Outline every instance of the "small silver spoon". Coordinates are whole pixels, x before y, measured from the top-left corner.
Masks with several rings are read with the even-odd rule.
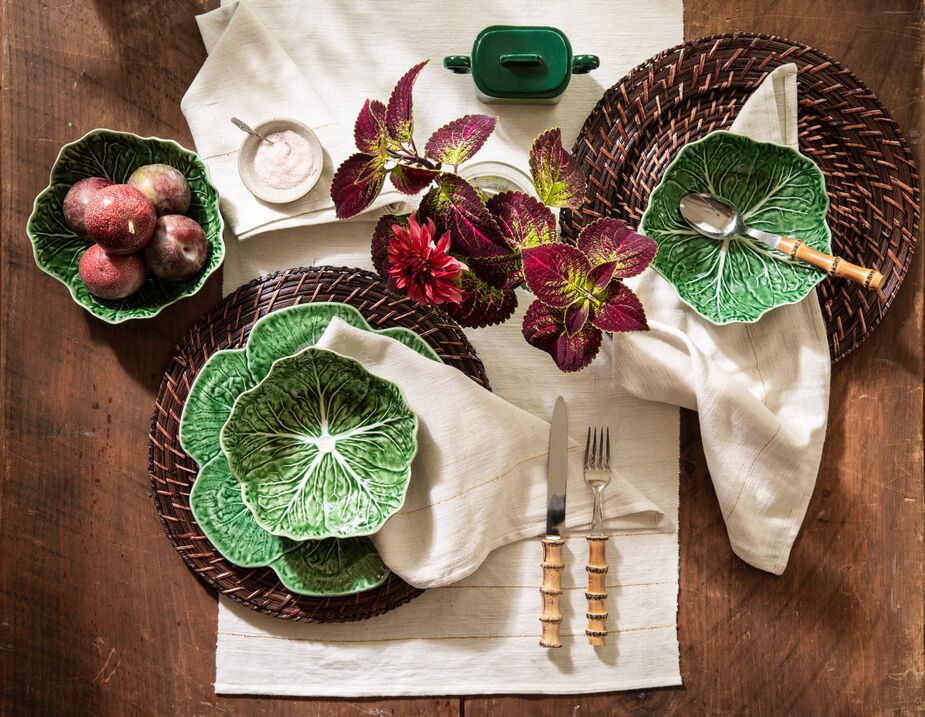
[[[272,145],[276,143],[256,131],[237,117],[232,117],[231,122],[238,128],[246,133],[253,135]]]
[[[872,290],[879,290],[884,280],[883,275],[877,270],[856,265],[841,258],[824,253],[810,247],[801,240],[782,236],[747,226],[738,212],[720,199],[704,193],[691,193],[680,199],[680,213],[690,226],[699,233],[711,239],[728,240],[738,235],[748,236],[788,255],[792,260],[806,262],[826,271],[830,275],[846,278]]]

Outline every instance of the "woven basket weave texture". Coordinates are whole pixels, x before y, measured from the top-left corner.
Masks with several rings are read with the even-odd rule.
[[[218,350],[243,347],[255,322],[271,311],[298,304],[323,301],[343,302],[357,308],[374,329],[398,326],[412,330],[430,344],[445,362],[463,371],[481,385],[490,388],[481,362],[458,325],[439,309],[424,307],[388,292],[383,282],[372,273],[357,269],[330,267],[298,268],[254,280],[223,299],[192,328],[178,346],[163,379],[156,400],[149,439],[149,468],[152,491],[164,528],[178,553],[201,580],[222,594],[264,614],[295,621],[342,622],[365,619],[392,610],[422,593],[392,574],[384,584],[372,590],[348,596],[323,598],[294,595],[281,585],[271,568],[246,569],[230,564],[214,548],[197,525],[189,506],[189,493],[197,474],[197,465],[181,449],[178,436],[179,422],[190,386],[207,359]]]

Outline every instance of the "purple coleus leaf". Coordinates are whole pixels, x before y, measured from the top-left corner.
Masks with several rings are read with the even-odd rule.
[[[548,206],[565,207],[577,210],[583,201],[586,187],[585,179],[575,158],[564,149],[561,140],[561,129],[553,128],[539,135],[533,143],[529,157],[530,168],[536,190],[540,200]]]
[[[479,328],[504,322],[513,314],[517,306],[517,299],[514,291],[497,288],[488,284],[471,271],[464,271],[461,276],[462,300],[457,304],[444,304],[440,306],[462,326],[468,328]]]
[[[374,230],[371,243],[371,254],[373,265],[379,275],[388,283],[392,281],[388,271],[389,266],[388,247],[394,235],[392,227],[396,225],[407,228],[408,222],[407,214],[402,216],[391,214],[386,214],[379,219]],[[394,291],[394,286],[388,287]]]
[[[553,243],[522,250],[524,275],[527,285],[532,293],[545,304],[554,308],[564,309],[577,301],[584,301],[593,297],[589,290],[588,277],[591,267],[585,255],[576,247],[562,243]]]
[[[386,127],[386,106],[380,101],[367,99],[362,107],[355,123],[354,136],[357,149],[364,153],[379,156],[384,156],[387,150],[388,134]]]
[[[591,316],[591,323],[601,330],[613,333],[618,332],[649,330],[644,309],[638,297],[622,282],[615,279],[597,298]]]
[[[413,134],[413,114],[412,89],[417,77],[428,61],[426,60],[409,69],[395,86],[388,101],[385,119],[388,132],[392,139],[403,144],[410,142]]]
[[[511,252],[502,239],[500,230],[474,187],[457,175],[443,172],[436,176],[436,185],[421,200],[420,211],[423,216],[430,217],[451,233],[453,251],[474,258],[499,257],[508,256]]]
[[[578,247],[586,255],[593,267],[613,262],[613,270],[608,279],[614,276],[624,278],[637,275],[647,268],[656,255],[657,245],[654,240],[633,231],[620,219],[604,218],[587,225],[582,231],[578,239]]]
[[[336,208],[336,216],[341,219],[353,216],[365,209],[374,201],[382,189],[387,172],[380,158],[358,152],[344,160],[333,177],[331,189],[331,196]]]
[[[503,289],[515,289],[523,283],[522,259],[519,252],[513,252],[504,256],[477,258],[467,257],[464,262],[483,280],[493,286]]]
[[[405,194],[412,195],[416,194],[429,186],[440,172],[438,170],[416,167],[401,164],[397,164],[392,169],[390,175],[391,182],[397,190]]]
[[[474,156],[484,144],[494,130],[497,118],[484,115],[466,115],[447,124],[436,130],[428,140],[425,146],[425,153],[427,157],[437,162],[451,165],[455,167]]]
[[[514,249],[523,249],[556,242],[557,238],[555,215],[546,206],[533,197],[521,192],[512,191],[497,194],[488,200],[487,207],[495,219],[506,242]]]
[[[584,323],[578,331],[571,333],[567,330],[564,310],[549,307],[537,299],[528,308],[524,316],[522,330],[524,336],[528,343],[548,353],[553,359],[559,369],[565,372],[577,371],[589,365],[601,347],[602,331],[590,323]]]

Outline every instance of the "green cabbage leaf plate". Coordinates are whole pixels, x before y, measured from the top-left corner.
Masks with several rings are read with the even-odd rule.
[[[267,315],[255,324],[244,348],[219,351],[212,355],[197,375],[186,400],[180,424],[180,441],[183,448],[199,465],[200,469],[190,497],[193,514],[206,536],[227,560],[243,567],[270,566],[288,589],[297,594],[327,596],[351,594],[373,588],[385,581],[389,574],[368,537],[297,541],[270,533],[259,526],[243,500],[241,484],[233,477],[220,445],[220,433],[238,396],[256,386],[269,372],[275,361],[314,345],[335,316],[358,328],[372,330],[357,310],[345,304],[320,302],[286,308]],[[441,361],[433,349],[415,333],[403,328],[389,328],[375,332],[392,337],[433,360]]]
[[[300,540],[360,536],[374,534],[403,504],[417,447],[417,419],[397,385],[369,373],[358,361],[331,351],[310,347],[295,355],[278,359],[262,382],[238,397],[221,432],[221,446],[234,476],[243,484],[243,498],[259,525],[273,534]]]
[[[803,300],[824,277],[826,273],[744,235],[723,241],[706,238],[691,228],[679,214],[680,199],[690,192],[705,192],[724,200],[742,214],[746,224],[765,231],[801,239],[809,246],[831,254],[831,235],[825,219],[829,204],[823,172],[808,158],[788,146],[755,141],[740,135],[719,130],[683,147],[665,171],[661,181],[651,194],[639,231],[657,241],[659,248],[652,266],[674,286],[680,298],[702,316],[715,324],[756,321],[771,309]]]

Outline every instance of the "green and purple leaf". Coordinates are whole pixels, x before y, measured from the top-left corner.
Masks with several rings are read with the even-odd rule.
[[[462,301],[458,304],[447,303],[440,306],[464,328],[479,328],[504,322],[513,314],[517,306],[517,299],[514,291],[501,289],[489,285],[471,271],[464,271],[461,276]]]
[[[521,192],[511,191],[497,194],[489,199],[486,206],[495,219],[506,242],[514,249],[529,248],[557,241],[556,222],[554,215],[549,208],[533,197]]]
[[[412,90],[417,77],[428,61],[426,60],[409,69],[395,86],[389,99],[386,111],[386,124],[389,135],[398,142],[404,144],[411,141],[413,133],[413,113]]]
[[[637,275],[647,268],[656,255],[657,245],[654,240],[633,231],[621,220],[610,218],[604,218],[593,222],[585,227],[578,238],[578,246],[585,254],[593,266],[609,262],[615,263],[613,276],[624,278]]]
[[[599,297],[600,303],[594,308],[591,319],[591,323],[601,330],[613,333],[619,332],[648,330],[647,322],[644,309],[637,296],[619,280],[614,280]]]
[[[598,328],[589,323],[584,323],[580,330],[570,336],[566,329],[564,312],[560,309],[550,308],[537,299],[528,308],[524,316],[522,332],[528,343],[546,352],[552,357],[559,369],[565,372],[577,371],[589,365],[600,349],[602,334]]]
[[[565,309],[564,321],[565,329],[569,336],[573,336],[581,331],[589,319],[590,313],[590,301],[586,299],[577,301],[569,306]]]
[[[455,167],[473,157],[485,143],[495,128],[497,118],[489,116],[473,114],[461,117],[443,126],[435,131],[428,140],[425,146],[425,155],[435,161],[451,165]]]
[[[580,208],[584,198],[586,186],[584,177],[576,160],[563,146],[561,140],[561,131],[558,127],[546,131],[537,137],[532,146],[529,157],[530,168],[536,190],[540,200],[549,206],[566,207],[576,210]]]
[[[613,277],[616,266],[616,262],[611,261],[600,264],[591,269],[588,275],[588,279],[589,291],[596,294],[602,291],[608,287]]]
[[[383,166],[380,158],[358,152],[344,160],[333,177],[331,189],[331,196],[336,208],[336,216],[340,219],[351,217],[366,209],[376,198],[382,189],[387,172]]]
[[[450,232],[454,251],[473,258],[502,257],[510,255],[510,248],[504,243],[499,228],[474,187],[456,174],[440,173],[436,178],[436,185],[422,198],[420,210],[423,215],[432,218],[446,230]]]
[[[392,227],[396,225],[407,227],[408,223],[407,215],[402,216],[391,214],[386,214],[379,219],[374,230],[371,243],[371,254],[373,265],[380,276],[387,282],[391,280],[388,270],[389,263],[388,256],[388,247],[394,235]]]
[[[367,99],[362,107],[355,123],[354,132],[355,143],[358,150],[363,153],[379,156],[385,155],[388,141],[388,134],[385,121],[386,107],[381,101]]]
[[[393,168],[390,175],[391,182],[398,191],[408,195],[413,195],[418,193],[429,186],[435,178],[439,172],[435,170],[410,166],[401,164],[397,164]]]
[[[522,257],[518,251],[505,256],[477,258],[466,257],[464,261],[482,280],[493,286],[503,289],[514,289],[524,283]]]
[[[591,267],[587,259],[581,251],[575,247],[564,243],[539,245],[522,251],[525,280],[531,292],[541,301],[551,307],[562,309],[579,300],[591,298],[587,287],[589,274]]]

